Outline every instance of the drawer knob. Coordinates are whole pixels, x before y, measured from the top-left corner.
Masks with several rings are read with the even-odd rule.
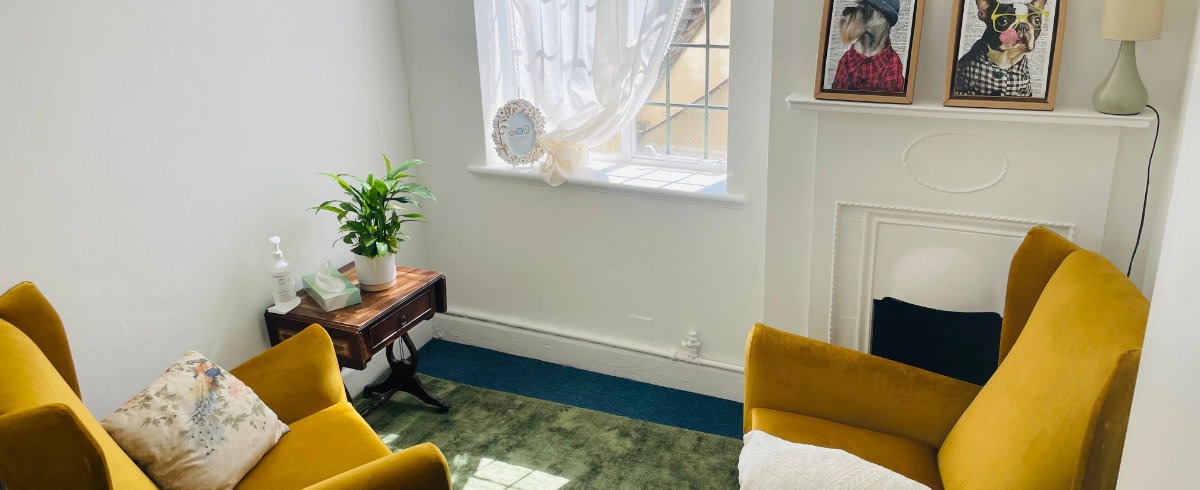
[[[408,322],[408,318],[407,315],[402,314],[399,316],[399,320],[401,324],[404,324]]]

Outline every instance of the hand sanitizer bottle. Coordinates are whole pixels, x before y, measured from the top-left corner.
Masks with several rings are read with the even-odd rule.
[[[283,258],[283,254],[280,248],[280,237],[273,236],[268,239],[274,245],[273,258],[269,266],[271,277],[271,286],[275,304],[268,310],[277,313],[286,313],[298,305],[301,301],[296,295],[295,283],[291,271],[290,264]]]

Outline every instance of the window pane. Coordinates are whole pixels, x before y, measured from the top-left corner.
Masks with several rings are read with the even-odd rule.
[[[669,102],[673,104],[703,104],[705,91],[705,72],[706,64],[704,48],[671,48],[668,60],[671,64],[670,69],[670,86],[668,92]]]
[[[727,160],[728,156],[728,111],[720,109],[710,109],[709,118],[709,158],[716,160]]]
[[[675,32],[674,42],[696,44],[702,44],[706,43],[705,26],[705,6],[706,0],[687,0],[687,3],[682,14],[679,27]]]
[[[595,147],[591,148],[591,152],[594,154],[613,155],[619,155],[621,152],[621,142],[622,136],[621,132],[617,132],[614,136],[607,141]]]
[[[710,49],[709,80],[709,105],[718,106],[728,106],[728,101],[729,89],[728,85],[729,73],[729,49]]]
[[[638,155],[659,156],[666,154],[666,107],[646,104],[639,112],[635,121],[637,138],[637,143],[633,153]]]
[[[704,158],[705,113],[704,109],[686,108],[677,112],[673,111],[670,123],[670,155],[694,158]]]
[[[710,16],[711,27],[710,28],[711,44],[718,45],[729,45],[730,41],[730,34],[731,0],[710,0],[711,15]]]
[[[666,103],[666,92],[665,75],[668,67],[668,63],[664,62],[660,71],[657,83],[649,98],[646,100],[654,102]]]
[[[641,157],[670,156],[669,160],[678,162],[690,159],[725,160],[727,152],[727,109],[729,102],[729,40],[731,0],[685,0],[684,12],[664,64],[664,72],[644,107],[640,110],[635,125],[635,141],[632,145],[634,154]],[[694,46],[712,44],[718,46],[710,48]],[[703,106],[718,108],[711,112]]]

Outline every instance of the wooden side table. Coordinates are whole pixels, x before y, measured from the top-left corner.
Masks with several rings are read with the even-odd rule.
[[[299,291],[300,305],[285,314],[266,312],[265,317],[271,345],[278,344],[314,323],[324,327],[332,339],[340,366],[363,370],[372,356],[385,348],[391,372],[384,381],[364,388],[364,395],[376,395],[371,405],[361,413],[366,416],[398,391],[410,393],[442,412],[448,411],[450,406],[429,393],[416,376],[418,358],[416,348],[409,336],[411,329],[421,322],[447,310],[446,279],[440,272],[406,267],[397,267],[396,285],[386,290],[377,292],[362,291],[362,303],[327,313],[304,291]],[[409,354],[407,358],[397,359],[392,348],[397,340],[402,341]],[[352,263],[339,269],[346,277],[357,285],[357,276]]]

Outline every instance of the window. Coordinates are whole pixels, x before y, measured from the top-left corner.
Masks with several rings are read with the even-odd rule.
[[[541,110],[551,139],[566,158],[545,158],[538,169],[510,167],[494,159],[474,173],[502,178],[520,173],[525,177],[540,176],[547,184],[560,185],[569,178],[580,184],[659,189],[696,194],[725,194],[729,101],[730,26],[731,0],[474,0],[486,134],[491,134],[491,115],[507,101],[525,98]],[[591,158],[586,162],[567,146],[574,143],[590,149]]]
[[[593,149],[594,153],[626,161],[661,162],[725,166],[727,157],[728,143],[729,78],[730,45],[729,41],[731,0],[688,0],[680,24],[674,34],[658,85],[640,111],[632,125],[601,146]]]

